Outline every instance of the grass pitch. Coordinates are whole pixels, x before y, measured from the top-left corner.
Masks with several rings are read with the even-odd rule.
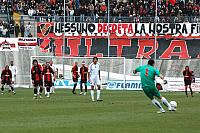
[[[153,106],[150,100],[142,92],[128,91],[102,91],[102,95],[104,100],[103,102],[91,102],[89,92],[87,96],[79,95],[72,95],[70,90],[56,90],[56,94],[52,95],[50,99],[43,97],[43,99],[33,99],[33,89],[17,89],[17,93],[14,97],[12,93],[8,94],[0,95],[0,133],[200,133],[200,119],[199,115],[200,111],[200,94],[196,94],[195,97],[186,98],[184,93],[162,93],[169,101],[176,100],[178,104],[177,112],[168,112],[164,114],[156,114],[157,108]]]

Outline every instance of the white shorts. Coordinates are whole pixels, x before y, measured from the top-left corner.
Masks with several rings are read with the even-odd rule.
[[[101,85],[101,82],[98,76],[96,77],[90,77],[91,86],[100,85]]]

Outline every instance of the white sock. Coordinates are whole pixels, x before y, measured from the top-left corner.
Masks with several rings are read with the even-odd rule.
[[[46,87],[44,88],[45,96],[47,93]]]
[[[92,90],[90,91],[92,100],[94,100],[94,90]]]
[[[101,99],[100,98],[100,90],[97,90],[97,100]]]
[[[153,98],[152,103],[161,110],[164,110],[160,103],[158,103],[160,102],[155,99],[154,100]]]
[[[52,93],[55,93],[55,87],[53,86],[50,88],[52,89]]]
[[[161,100],[165,106],[167,106],[169,110],[171,110],[171,106],[165,97],[162,97]]]

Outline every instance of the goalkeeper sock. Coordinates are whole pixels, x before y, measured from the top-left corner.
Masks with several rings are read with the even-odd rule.
[[[100,98],[100,90],[97,90],[97,100],[101,99]]]
[[[191,96],[193,96],[193,92],[191,87],[190,86],[189,90],[190,88]]]
[[[91,98],[93,102],[94,100],[94,90],[91,90],[90,92],[91,94]]]
[[[171,110],[171,106],[165,97],[162,97],[161,100],[165,106],[167,106],[169,110]]]
[[[160,102],[155,99],[154,100],[153,98],[152,103],[161,110],[164,110],[160,103],[158,103]]]

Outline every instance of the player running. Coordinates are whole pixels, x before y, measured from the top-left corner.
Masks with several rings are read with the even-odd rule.
[[[82,94],[86,95],[87,91],[87,81],[88,71],[88,67],[85,66],[85,61],[82,61],[82,67],[80,69],[81,80],[80,85],[80,90],[81,90],[80,94],[82,95]],[[83,94],[83,83],[85,86],[85,91]]]
[[[14,95],[16,94],[14,90],[14,87],[12,85],[12,74],[11,70],[10,70],[8,65],[6,65],[4,71],[3,69],[1,75],[1,79],[2,89],[1,87],[2,93],[0,94],[4,94],[4,86],[7,85],[10,87]]]
[[[39,94],[39,98],[42,98],[41,93],[42,95],[43,88],[43,84],[42,71],[43,69],[41,65],[37,63],[39,62],[35,59],[33,61],[33,66],[31,70],[32,83],[34,87],[34,98],[37,99],[38,92],[37,88],[40,87]]]
[[[76,94],[76,92],[75,92],[78,80],[79,76],[78,71],[78,65],[77,67],[78,63],[79,62],[75,62],[73,67],[72,68],[71,73],[72,71],[72,77],[74,84],[72,92],[74,94]]]
[[[193,75],[191,70],[190,72],[189,66],[186,66],[184,71],[183,72],[184,79],[185,89],[185,93],[188,98],[187,89],[189,87],[191,94],[192,98],[193,96],[193,92],[191,87],[192,77]]]
[[[49,62],[51,69],[52,67],[53,73],[54,71],[54,76],[52,76],[53,80],[52,78],[52,85],[50,89],[50,93],[55,93],[55,88],[54,84],[56,77],[56,72],[55,74],[56,70],[56,69],[54,65],[53,66],[53,61],[51,61]]]
[[[154,64],[155,64],[154,60],[150,59],[147,65],[141,66],[137,68],[133,72],[135,75],[137,72],[141,72],[140,73],[142,88],[147,97],[151,100],[154,105],[160,109],[161,110],[156,113],[165,113],[165,111],[158,100],[155,99],[154,96],[161,100],[165,106],[167,106],[169,111],[172,111],[171,106],[167,100],[162,96],[158,90],[155,85],[155,75],[159,76],[162,80],[164,80],[164,76],[156,69],[154,68]]]
[[[101,86],[100,83],[101,85],[100,80],[101,80],[100,75],[100,64],[98,63],[98,59],[99,58],[95,57],[94,56],[93,61],[89,66],[89,71],[88,75],[89,81],[91,84],[91,98],[93,102],[95,101],[94,96],[94,87],[97,86],[97,101],[102,101],[104,100],[100,99],[100,90]]]
[[[14,89],[14,85],[16,81],[17,68],[18,67],[14,66],[14,62],[12,61],[10,61],[10,64],[9,69],[11,70],[12,74],[12,85]],[[9,88],[9,93],[11,90],[11,88]]]
[[[52,86],[52,76],[53,74],[55,80],[55,77],[53,69],[51,68],[49,63],[47,61],[46,66],[43,71],[44,78],[44,82],[47,92],[46,93],[46,97],[48,97],[49,99],[50,95],[50,89]]]

